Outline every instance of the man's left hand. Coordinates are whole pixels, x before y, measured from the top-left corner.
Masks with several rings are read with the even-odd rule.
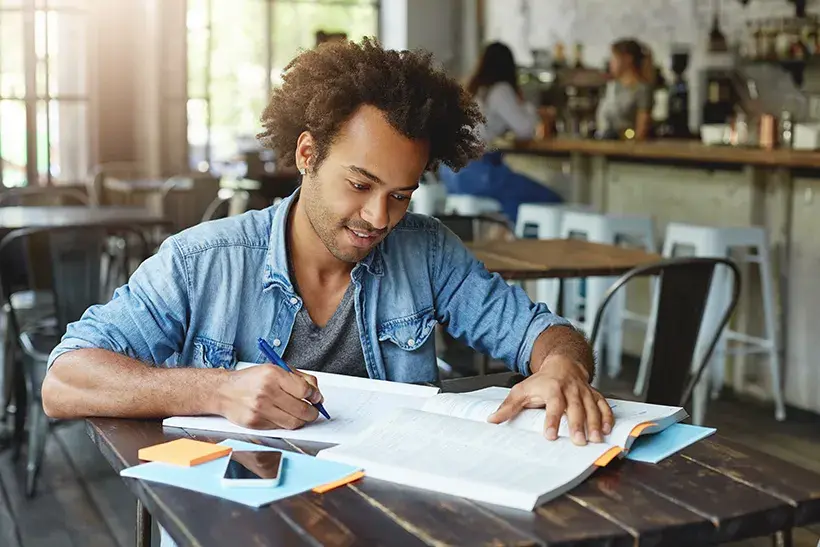
[[[602,434],[610,434],[614,421],[612,411],[605,398],[596,390],[589,385],[588,375],[585,369],[575,361],[563,355],[551,355],[546,358],[537,372],[521,382],[515,385],[495,413],[487,419],[492,423],[500,423],[510,420],[527,408],[546,408],[545,429],[545,436],[551,440],[557,439],[561,417],[566,411],[570,437],[576,445],[585,445],[587,441],[603,442]]]

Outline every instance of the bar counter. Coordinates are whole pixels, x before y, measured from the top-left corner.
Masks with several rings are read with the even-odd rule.
[[[820,168],[820,151],[809,151],[778,148],[771,150],[751,146],[747,147],[724,145],[704,145],[700,141],[663,139],[648,141],[625,141],[559,138],[555,139],[509,142],[499,145],[499,150],[516,153],[555,153],[560,154],[577,153],[618,158],[689,161],[791,168]]]
[[[667,223],[680,222],[711,226],[763,226],[769,237],[771,261],[777,287],[776,301],[786,403],[792,407],[820,413],[820,368],[817,364],[820,342],[816,326],[820,324],[820,176],[820,152],[701,144],[697,140],[607,141],[558,138],[549,140],[496,142],[494,148],[504,152],[504,161],[513,169],[554,188],[569,202],[592,205],[597,210],[611,214],[650,215],[655,222],[657,251],[661,251]],[[731,359],[727,369],[725,388],[739,388],[743,393],[769,400],[767,362],[761,354]],[[762,307],[759,276],[754,265],[743,264],[743,298],[730,328],[754,335],[762,334]],[[643,329],[625,329],[624,350],[638,355],[642,347]],[[648,311],[648,294],[639,288],[629,294],[628,309],[640,313]]]

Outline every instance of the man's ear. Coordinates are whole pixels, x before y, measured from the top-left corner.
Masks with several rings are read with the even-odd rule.
[[[295,162],[297,169],[301,171],[309,172],[313,164],[313,159],[315,151],[315,142],[310,132],[304,130],[298,138],[295,153]]]

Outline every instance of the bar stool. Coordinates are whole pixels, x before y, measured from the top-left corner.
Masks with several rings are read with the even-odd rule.
[[[682,223],[671,223],[667,226],[663,252],[664,257],[674,257],[680,247],[691,247],[697,257],[728,257],[734,248],[755,248],[757,255],[746,254],[745,261],[758,264],[760,274],[764,316],[764,336],[757,337],[731,330],[727,327],[722,334],[711,360],[709,374],[704,374],[693,395],[693,420],[700,424],[705,416],[706,396],[711,383],[713,399],[717,395],[725,380],[725,369],[728,341],[737,342],[739,347],[731,353],[738,354],[767,353],[769,358],[769,369],[772,393],[775,404],[775,416],[778,421],[785,420],[785,404],[782,390],[780,358],[775,319],[774,295],[775,291],[771,268],[769,246],[765,230],[760,226],[737,227],[700,226]],[[705,350],[705,341],[714,333],[731,293],[731,283],[724,268],[719,268],[714,274],[695,355],[697,363]],[[649,354],[652,346],[652,340],[647,336],[635,391],[641,394],[646,381]],[[745,368],[739,364],[734,369],[735,388],[742,391],[745,378]],[[650,316],[650,324],[655,319]]]
[[[557,239],[561,237],[560,233],[563,214],[568,211],[587,211],[591,212],[595,210],[593,206],[584,204],[558,204],[527,203],[519,205],[515,232],[516,238]],[[551,310],[556,310],[558,305],[560,281],[556,279],[540,279],[535,282],[535,289],[534,300],[546,303]]]
[[[613,245],[626,241],[634,241],[650,252],[656,252],[653,219],[648,216],[621,215],[578,211],[566,211],[563,215],[561,226],[561,238],[580,236],[591,242]],[[621,291],[615,297],[604,318],[605,336],[597,338],[595,351],[599,354],[605,338],[607,367],[607,372],[610,377],[615,377],[620,373],[623,347],[623,323],[626,318],[648,323],[648,318],[644,319],[626,310],[626,291]],[[565,316],[580,326],[589,336],[596,311],[600,305],[607,290],[617,278],[613,277],[592,277],[586,279],[586,293],[583,306],[584,312],[582,321],[579,301],[578,280],[569,280],[565,285]]]
[[[411,198],[409,207],[412,212],[430,216],[434,216],[443,211],[447,195],[445,185],[434,181],[427,180],[421,184],[413,193]]]

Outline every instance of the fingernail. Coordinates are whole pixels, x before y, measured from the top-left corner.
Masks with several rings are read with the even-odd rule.
[[[590,435],[590,439],[592,442],[599,443],[603,440],[600,432],[596,430],[593,430]]]
[[[611,433],[611,428],[610,424],[606,423],[603,426],[603,431],[605,435],[607,435]]]
[[[557,438],[557,432],[556,428],[552,427],[550,427],[546,429],[545,435],[547,439],[554,440]]]
[[[573,435],[573,439],[575,443],[579,444],[584,445],[586,444],[586,440],[582,431],[576,431]]]

